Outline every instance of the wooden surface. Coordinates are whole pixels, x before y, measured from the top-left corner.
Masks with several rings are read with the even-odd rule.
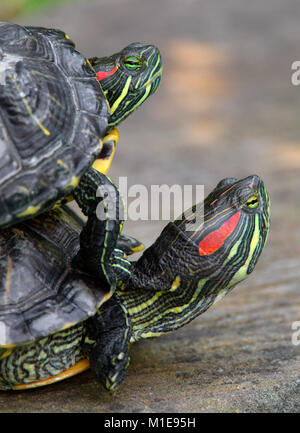
[[[67,5],[40,16],[19,18],[19,22],[60,28],[65,30],[87,56],[107,55],[118,50],[128,43],[139,40],[156,43],[161,49],[165,66],[162,84],[157,94],[119,128],[120,140],[110,174],[117,182],[119,176],[128,176],[128,185],[141,184],[204,184],[206,195],[224,176],[243,177],[255,173],[262,177],[271,195],[271,231],[267,245],[253,274],[222,301],[185,328],[167,336],[134,344],[131,353],[132,360],[126,379],[114,398],[102,390],[90,371],[53,386],[25,392],[0,394],[0,412],[262,412],[300,412],[300,347],[292,344],[292,323],[300,319],[300,88],[291,85],[291,62],[300,59],[299,40],[300,3],[296,0],[254,0],[248,3],[237,0],[217,1],[131,0],[101,1],[91,0],[73,5]],[[166,222],[160,221],[127,221],[124,231],[139,238],[148,246],[153,242]]]

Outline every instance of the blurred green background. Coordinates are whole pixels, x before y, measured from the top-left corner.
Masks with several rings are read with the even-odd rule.
[[[23,15],[32,14],[41,11],[49,5],[54,6],[57,4],[61,4],[67,2],[75,2],[81,0],[0,0],[0,19],[4,21],[6,20],[8,21],[12,20],[20,15],[25,14]]]

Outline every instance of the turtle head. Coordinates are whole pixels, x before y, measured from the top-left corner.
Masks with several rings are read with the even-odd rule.
[[[226,294],[233,286],[247,277],[253,270],[261,253],[269,232],[269,197],[262,180],[256,174],[243,179],[227,178],[218,183],[216,187],[206,198],[204,202],[192,207],[189,211],[185,212],[182,217],[174,222],[175,229],[181,232],[177,242],[173,243],[174,251],[185,250],[183,258],[185,271],[181,277],[187,281],[194,280],[203,285],[202,294],[217,296],[219,292]]]
[[[155,46],[138,43],[132,43],[121,51],[109,57],[101,58],[92,58],[90,61],[95,71],[110,106],[111,116],[109,122],[109,126],[116,126],[130,114],[136,110],[148,97],[156,91],[161,80],[162,68],[162,64],[160,52]]]
[[[230,178],[222,180],[202,203],[194,206],[183,214],[180,218],[168,224],[153,245],[149,247],[138,261],[133,264],[131,277],[127,287],[128,295],[124,292],[123,299],[132,305],[131,297],[135,295],[135,303],[140,309],[132,309],[132,323],[137,323],[137,339],[172,331],[184,325],[203,312],[229,292],[236,284],[243,280],[253,271],[267,238],[269,227],[269,197],[262,181],[258,176],[254,175],[241,180]],[[145,301],[147,291],[151,303]],[[141,293],[141,301],[135,293]],[[153,310],[152,316],[150,310],[151,306]],[[146,323],[143,317],[147,317]]]
[[[201,204],[184,214],[183,220],[174,222],[192,242],[196,244],[200,267],[211,267],[212,273],[217,269],[232,276],[225,286],[229,288],[243,279],[252,272],[266,241],[269,229],[269,197],[262,180],[256,174],[240,180],[229,178],[223,179]]]

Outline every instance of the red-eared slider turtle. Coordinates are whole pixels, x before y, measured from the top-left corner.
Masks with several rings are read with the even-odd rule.
[[[39,214],[48,209],[74,192],[75,187],[81,188],[96,158],[100,158],[105,164],[94,166],[99,170],[102,166],[106,170],[112,155],[117,133],[114,127],[142,104],[157,88],[161,79],[162,66],[160,53],[155,46],[138,43],[133,43],[111,57],[87,59],[75,49],[75,45],[63,31],[38,27],[23,27],[12,23],[0,22],[0,227],[6,227]],[[103,137],[107,134],[106,146],[103,146]]]
[[[113,295],[107,282],[101,282],[90,273],[72,266],[73,259],[79,249],[79,234],[82,228],[77,218],[69,211],[59,208],[0,232],[0,389],[24,389],[48,384],[80,372],[89,366],[106,389],[113,391],[123,379],[129,363],[129,344],[143,338],[154,337],[180,328],[204,312],[252,272],[265,244],[269,228],[269,197],[259,176],[251,176],[241,180],[230,178],[221,181],[202,204],[194,206],[180,218],[168,224],[153,245],[145,251],[140,259],[131,263],[131,276],[124,278],[129,263],[123,260],[123,253],[115,249],[114,254],[119,257],[120,273],[118,288]]]

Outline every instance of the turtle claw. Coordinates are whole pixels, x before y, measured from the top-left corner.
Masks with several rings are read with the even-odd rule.
[[[90,361],[90,365],[92,370],[103,387],[111,393],[114,393],[117,388],[124,378],[130,363],[129,350],[129,345],[132,329],[130,320],[122,304],[120,304],[118,297],[113,297],[108,300],[94,317],[90,318],[87,326],[86,343],[85,350]]]
[[[121,234],[117,242],[117,248],[121,250],[127,255],[131,255],[138,252],[142,252],[145,248],[143,244],[138,240],[132,237],[125,235]]]

